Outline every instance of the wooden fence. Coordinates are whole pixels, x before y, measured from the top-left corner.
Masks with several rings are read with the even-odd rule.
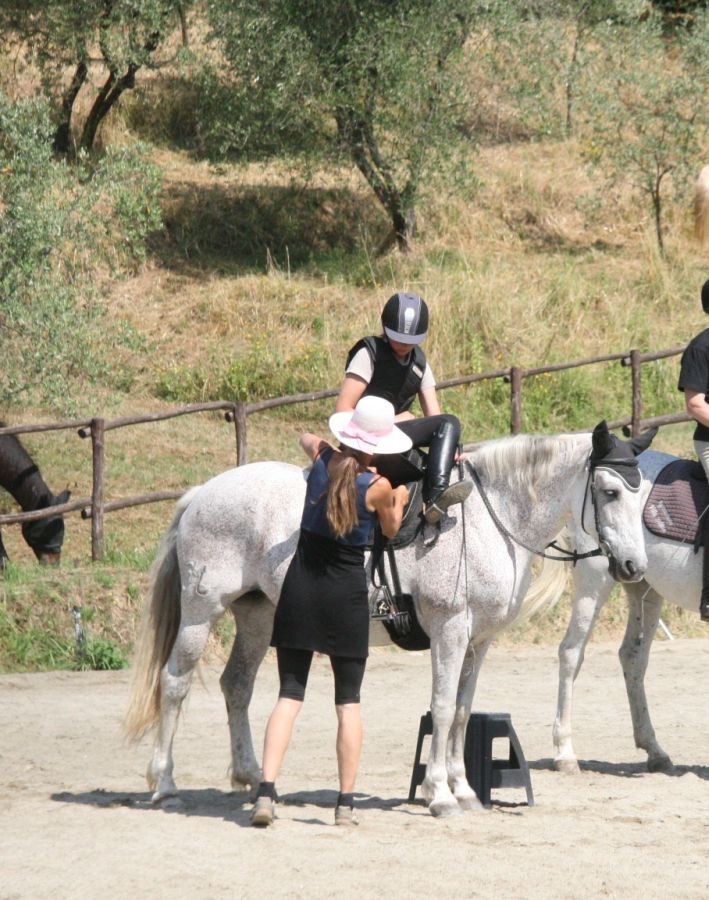
[[[70,501],[52,508],[23,513],[0,515],[0,525],[41,519],[78,510],[85,519],[91,518],[92,560],[102,560],[104,553],[104,521],[106,513],[134,506],[180,498],[184,491],[163,491],[114,500],[106,500],[105,479],[106,433],[114,429],[164,420],[208,411],[223,410],[227,421],[234,422],[236,465],[247,463],[248,434],[247,419],[251,415],[268,409],[336,397],[338,388],[267,399],[254,403],[222,401],[188,405],[160,413],[109,420],[98,418],[0,428],[0,434],[22,434],[76,429],[80,438],[92,440],[92,497]],[[489,380],[502,379],[510,384],[510,432],[515,435],[523,429],[523,379],[543,374],[615,361],[630,369],[631,391],[631,411],[629,416],[609,423],[610,428],[624,428],[634,436],[647,427],[684,422],[690,420],[685,412],[643,417],[643,405],[641,376],[642,366],[646,363],[682,354],[684,346],[651,353],[635,350],[531,368],[517,366],[440,381],[437,386],[438,390]]]

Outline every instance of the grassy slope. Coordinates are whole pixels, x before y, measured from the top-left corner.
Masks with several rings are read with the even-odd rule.
[[[435,321],[427,349],[438,378],[516,364],[531,365],[638,347],[653,350],[684,342],[704,325],[697,297],[707,264],[690,241],[688,214],[678,213],[668,238],[669,261],[658,259],[646,221],[636,202],[620,195],[600,210],[593,205],[593,188],[571,144],[530,144],[483,149],[479,167],[484,179],[476,196],[467,202],[453,197],[430,198],[424,210],[421,238],[409,257],[374,255],[386,225],[358,179],[326,171],[294,187],[285,173],[274,167],[211,168],[185,154],[155,149],[164,173],[165,228],[142,271],[110,284],[107,302],[113,315],[128,317],[147,340],[148,352],[136,352],[132,361],[134,384],[129,394],[107,391],[85,397],[80,406],[87,415],[153,411],[171,404],[155,395],[224,396],[225,387],[256,371],[262,395],[337,384],[345,351],[359,334],[376,330],[380,304],[396,288],[418,289],[430,303]],[[170,503],[110,514],[107,523],[107,563],[90,565],[90,524],[73,515],[68,521],[63,568],[55,573],[37,569],[15,526],[5,529],[5,541],[17,568],[0,584],[0,669],[68,664],[72,633],[71,604],[83,605],[91,632],[128,649],[146,584],[149,561],[170,516]],[[216,415],[203,415],[108,434],[108,498],[199,483],[234,463],[233,429]],[[629,379],[616,365],[539,379],[525,388],[525,428],[560,432],[629,413]],[[77,497],[91,494],[91,447],[68,432],[26,439],[54,490],[69,486]],[[303,427],[325,430],[328,403],[252,418],[249,436],[250,458],[299,459],[295,437]],[[467,441],[505,433],[508,419],[506,386],[447,391],[443,403],[462,417]],[[660,412],[677,409],[676,360],[658,364],[646,375]],[[557,640],[565,625],[566,606],[505,639]],[[659,448],[691,454],[690,426],[668,428],[657,441]],[[622,626],[623,602],[616,599],[605,613],[597,634],[617,634]],[[668,610],[666,619],[679,634],[702,633],[693,621]],[[13,422],[54,419],[47,410],[12,410]],[[42,639],[22,641],[35,628],[53,635],[65,649],[58,655]],[[10,500],[2,496],[0,509],[10,510]]]

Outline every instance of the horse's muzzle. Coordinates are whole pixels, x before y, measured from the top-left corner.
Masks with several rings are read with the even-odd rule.
[[[609,555],[608,559],[609,563],[609,572],[614,580],[621,583],[641,581],[644,576],[646,567],[633,560],[626,560],[621,563],[614,555]]]

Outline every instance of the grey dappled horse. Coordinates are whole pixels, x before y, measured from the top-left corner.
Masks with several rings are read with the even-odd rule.
[[[32,511],[58,505],[67,501],[70,495],[68,491],[64,491],[56,497],[44,481],[38,467],[15,435],[0,435],[0,486],[11,493],[23,511]],[[64,534],[64,522],[62,516],[58,515],[44,519],[22,523],[23,537],[41,563],[48,564],[59,564]],[[0,535],[0,569],[4,568],[7,559],[7,555]],[[0,428],[5,427],[5,423],[0,420]]]
[[[702,554],[694,552],[693,545],[663,538],[651,532],[643,526],[648,565],[643,580],[624,585],[629,605],[626,630],[619,654],[626,685],[636,747],[647,751],[649,771],[671,771],[672,760],[658,743],[651,720],[644,684],[651,646],[658,626],[664,599],[698,614],[702,580]],[[601,608],[610,594],[613,583],[604,567],[595,558],[579,561],[573,572],[574,594],[569,626],[559,648],[559,684],[557,712],[553,730],[556,769],[569,773],[579,772],[579,767],[572,741],[572,702],[574,682],[582,665],[586,645]],[[648,450],[639,457],[641,475],[640,501],[643,508],[658,472],[677,457]],[[582,546],[583,538],[573,526],[568,530],[574,546]]]
[[[479,444],[466,463],[475,469],[497,524],[485,504],[479,488],[443,524],[438,540],[430,544],[425,533],[397,554],[402,590],[413,595],[418,616],[431,641],[433,734],[423,793],[434,816],[479,807],[478,799],[466,780],[463,756],[465,731],[479,669],[493,635],[516,617],[531,584],[534,549],[542,550],[568,522],[582,523],[595,542],[598,538],[618,579],[642,578],[646,563],[637,495],[612,467],[590,468],[591,434],[549,437],[519,436]],[[305,472],[297,466],[276,462],[261,462],[226,471],[181,499],[157,557],[136,657],[133,691],[125,723],[128,733],[136,738],[158,725],[155,747],[147,775],[155,803],[178,793],[173,777],[172,744],[180,708],[212,626],[229,608],[237,621],[235,643],[221,679],[231,734],[233,785],[257,785],[261,773],[253,748],[248,713],[256,673],[269,645],[275,605],[296,543],[305,490]],[[564,583],[564,567],[546,560],[539,595],[557,596]],[[610,442],[607,428],[600,437]]]

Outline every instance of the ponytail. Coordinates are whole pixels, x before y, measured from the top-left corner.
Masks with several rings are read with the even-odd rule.
[[[327,519],[331,529],[338,539],[343,537],[355,528],[359,521],[356,482],[357,476],[361,470],[360,462],[355,454],[345,451],[343,460],[336,468],[335,473],[330,479],[327,495]]]

